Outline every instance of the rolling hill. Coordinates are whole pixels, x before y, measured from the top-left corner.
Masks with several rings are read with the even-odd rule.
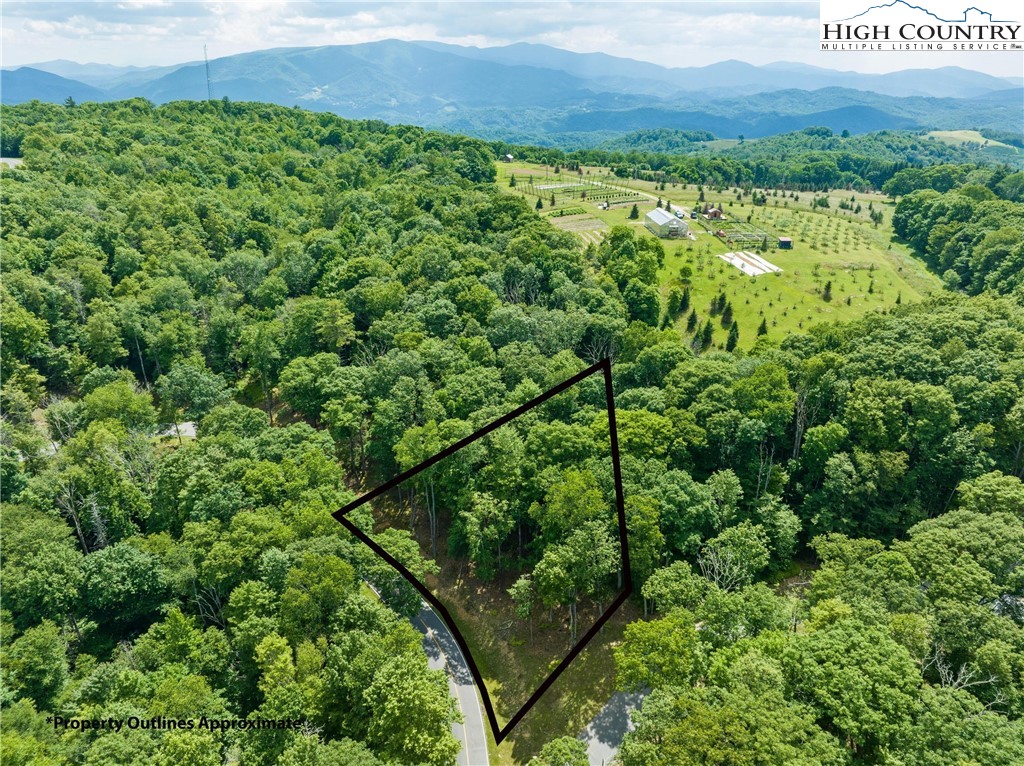
[[[215,59],[210,62],[212,96],[329,111],[346,116],[417,124],[490,138],[562,146],[594,145],[615,135],[656,128],[709,131],[720,137],[762,137],[819,125],[853,134],[888,129],[939,130],[983,129],[1020,132],[1021,90],[1013,81],[955,67],[870,75],[782,62],[760,67],[735,60],[699,67],[672,68],[596,53],[580,54],[533,43],[481,49],[437,43],[386,40],[355,45],[268,49]],[[207,98],[206,69],[201,62],[168,67],[126,67],[55,61],[3,72],[2,102],[15,103],[33,99],[60,102],[69,96],[79,101],[143,97],[157,103]]]

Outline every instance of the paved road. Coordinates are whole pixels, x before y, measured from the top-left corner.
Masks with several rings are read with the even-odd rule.
[[[176,437],[180,434],[181,437],[190,437],[194,438],[196,435],[196,422],[184,422],[176,425],[172,425],[167,429],[157,434],[160,436],[169,436]]]
[[[487,726],[473,679],[462,653],[449,630],[437,614],[424,603],[423,608],[413,623],[424,635],[424,648],[428,656],[428,662],[431,669],[444,669],[448,677],[450,693],[456,700],[465,723],[453,725],[453,733],[463,746],[456,761],[461,766],[489,766],[486,730]]]
[[[625,734],[633,729],[629,713],[639,708],[645,695],[641,693],[629,694],[617,691],[578,737],[586,743],[590,766],[605,766],[612,763],[612,759],[616,756]]]

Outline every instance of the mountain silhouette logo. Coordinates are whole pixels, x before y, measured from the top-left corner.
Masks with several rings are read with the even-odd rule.
[[[891,2],[872,6],[853,16],[836,21],[841,22],[848,22],[863,17],[872,12],[887,9],[897,9],[905,11],[919,11],[939,22],[953,24],[978,23],[1015,23],[1015,20],[1003,19],[994,19],[992,13],[973,6],[968,7],[963,10],[961,18],[954,18],[948,19],[941,16],[924,7],[910,3],[905,0],[895,0]],[[981,18],[971,18],[972,12]]]

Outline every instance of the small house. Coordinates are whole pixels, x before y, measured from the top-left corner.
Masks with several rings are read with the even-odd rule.
[[[702,212],[705,217],[710,220],[721,220],[725,217],[722,208],[706,204],[705,205]]]
[[[792,249],[793,243],[792,239],[788,237],[778,237],[778,249]]]
[[[688,231],[688,225],[670,212],[659,207],[646,214],[644,223],[647,229],[660,238],[674,238],[685,236]]]
[[[511,154],[505,154],[502,158],[504,162],[510,163],[514,160],[514,156]]]

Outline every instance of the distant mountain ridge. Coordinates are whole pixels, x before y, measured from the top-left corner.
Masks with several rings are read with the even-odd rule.
[[[105,101],[111,99],[106,92],[82,82],[30,67],[21,67],[17,69],[0,71],[0,97],[3,103],[20,103],[35,99],[42,101],[60,103],[70,97],[77,101]]]
[[[333,112],[349,117],[411,123],[495,138],[545,144],[597,143],[613,134],[658,127],[710,131],[719,137],[764,136],[820,125],[856,133],[886,129],[962,129],[987,128],[1021,132],[1019,82],[956,67],[877,74],[842,72],[785,61],[759,67],[736,60],[703,66],[674,68],[597,53],[575,53],[548,46],[524,43],[483,49],[439,43],[388,40],[352,45],[268,49],[213,59],[210,63],[213,97],[267,102]],[[158,103],[207,98],[206,69],[202,62],[156,67],[127,67],[56,61],[0,72],[0,99],[7,104],[36,99],[55,102],[122,99],[139,96]]]

